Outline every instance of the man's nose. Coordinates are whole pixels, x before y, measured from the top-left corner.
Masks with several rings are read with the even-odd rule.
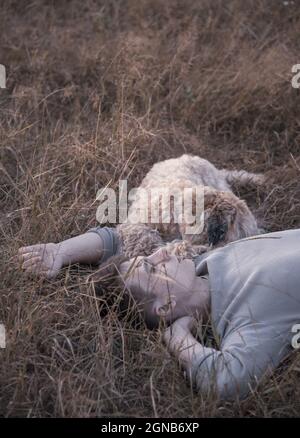
[[[159,249],[149,256],[147,258],[148,261],[155,265],[162,262],[167,260],[169,257],[166,249],[164,248],[159,248]]]

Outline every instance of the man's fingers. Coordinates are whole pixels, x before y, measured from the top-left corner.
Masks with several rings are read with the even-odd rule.
[[[190,316],[186,316],[186,317],[179,318],[179,319],[175,321],[174,325],[175,325],[181,328],[186,331],[190,331],[194,328],[196,324],[196,320],[194,317]]]
[[[38,251],[39,252],[44,249],[45,249],[46,244],[35,244],[35,245],[20,247],[18,250],[18,254],[22,255],[22,254],[34,252]]]
[[[26,272],[28,273],[32,273],[40,275],[45,275],[47,273],[48,269],[44,267],[36,265],[26,266]]]
[[[25,269],[31,266],[34,266],[40,269],[41,267],[42,269],[42,260],[40,256],[39,255],[28,259],[22,264],[22,268]]]
[[[172,343],[172,346],[180,340],[180,336],[178,334],[178,330],[171,325],[165,330],[163,336],[163,340],[168,344]]]
[[[22,254],[34,251],[36,249],[37,245],[33,246],[20,247],[18,251],[18,254]]]
[[[28,252],[23,254],[19,254],[18,257],[19,261],[25,262],[26,261],[35,257],[40,256],[40,253],[35,251],[36,252]]]
[[[164,331],[163,337],[164,341],[169,347],[173,351],[181,346],[187,336],[191,335],[191,332],[194,327],[196,323],[196,319],[190,316],[186,316],[178,319],[170,326]]]

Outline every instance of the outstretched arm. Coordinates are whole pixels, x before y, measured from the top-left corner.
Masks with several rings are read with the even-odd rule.
[[[247,325],[239,331],[231,333],[220,350],[205,347],[195,339],[191,332],[195,320],[189,316],[177,320],[164,332],[164,339],[170,352],[176,356],[186,372],[187,376],[201,393],[215,393],[220,399],[227,400],[240,399],[245,397],[253,387],[257,386],[258,381],[268,372],[273,370],[285,356],[288,352],[288,346],[281,336],[272,335],[272,330],[259,327],[255,324]]]
[[[115,231],[106,227],[102,228],[96,227],[83,234],[58,243],[51,243],[39,244],[20,248],[18,252],[18,258],[24,270],[28,273],[36,274],[43,277],[50,278],[56,277],[62,267],[74,263],[81,263],[92,264],[101,263],[116,252],[117,248],[117,237]]]

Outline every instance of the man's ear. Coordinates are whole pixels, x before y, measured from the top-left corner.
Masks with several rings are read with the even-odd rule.
[[[176,306],[176,302],[173,297],[169,299],[168,303],[164,303],[157,301],[154,306],[155,306],[154,310],[156,315],[160,317],[164,317],[164,318],[172,314],[173,313]]]

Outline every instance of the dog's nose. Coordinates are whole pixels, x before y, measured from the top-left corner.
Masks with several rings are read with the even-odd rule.
[[[209,244],[214,246],[215,245],[219,242],[224,240],[226,236],[226,234],[228,230],[228,224],[223,222],[221,223],[215,218],[209,218],[208,221],[208,236]]]

